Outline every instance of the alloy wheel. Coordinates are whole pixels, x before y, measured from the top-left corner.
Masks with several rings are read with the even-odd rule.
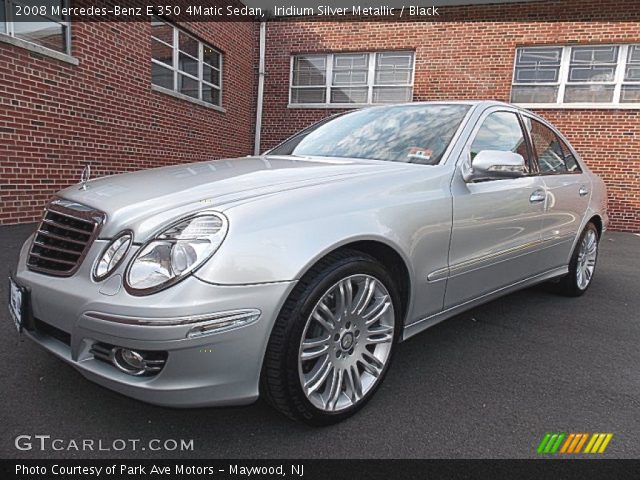
[[[580,249],[578,254],[576,272],[576,278],[578,287],[582,290],[586,289],[591,281],[594,271],[597,257],[598,241],[596,232],[593,230],[588,230],[581,242]]]
[[[394,337],[395,316],[391,295],[382,282],[370,275],[358,274],[342,279],[326,291],[315,306],[305,325],[298,355],[298,368],[301,385],[306,398],[317,408],[326,412],[338,412],[359,403],[379,381],[389,360]]]

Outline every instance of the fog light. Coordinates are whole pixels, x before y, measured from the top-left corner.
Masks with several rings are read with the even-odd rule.
[[[144,357],[139,353],[135,351],[123,348],[115,347],[112,352],[112,361],[115,366],[126,373],[134,375],[140,375],[145,373],[145,364]]]
[[[144,360],[142,356],[137,352],[131,350],[125,349],[121,349],[120,354],[124,363],[129,367],[133,369],[138,370],[144,368]]]
[[[164,351],[139,351],[104,343],[97,342],[92,345],[90,351],[96,359],[115,366],[119,370],[130,375],[138,376],[141,375],[154,375],[159,373],[163,368],[167,360],[168,352]]]

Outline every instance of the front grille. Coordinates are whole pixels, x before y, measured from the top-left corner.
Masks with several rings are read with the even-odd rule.
[[[111,364],[111,352],[114,346],[96,342],[91,347],[90,351],[94,356],[94,358]]]
[[[78,269],[104,221],[104,214],[83,205],[61,199],[57,199],[49,203],[45,211],[43,219],[37,231],[32,244],[27,263],[28,269],[56,276],[70,276]]]

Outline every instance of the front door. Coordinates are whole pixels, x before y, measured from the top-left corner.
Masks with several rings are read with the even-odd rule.
[[[461,159],[452,184],[453,202],[453,221],[449,260],[449,275],[445,297],[445,309],[453,307],[540,273],[539,257],[545,198],[544,182],[540,176],[530,175],[513,179],[504,179],[467,183],[463,180],[460,170],[466,159]],[[467,145],[465,155],[474,156],[482,150],[509,151],[523,155],[531,173],[531,161],[528,145],[518,114],[511,110],[493,109],[486,113],[480,120]]]

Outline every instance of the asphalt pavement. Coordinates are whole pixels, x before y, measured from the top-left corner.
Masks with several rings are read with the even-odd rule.
[[[512,294],[444,322],[398,346],[389,375],[371,402],[357,416],[332,427],[312,428],[286,419],[261,401],[247,407],[180,410],[146,405],[91,383],[73,369],[28,340],[19,341],[6,309],[8,282],[0,280],[0,431],[0,458],[273,458],[515,458],[536,457],[536,447],[546,432],[610,432],[614,434],[604,458],[640,458],[640,235],[609,233],[603,239],[597,272],[590,290],[582,298],[568,299],[536,287]],[[140,439],[143,446],[153,439],[193,440],[193,451],[76,451],[68,444],[88,439],[110,448],[119,439]],[[21,243],[34,230],[34,225],[0,227],[0,272],[13,266]],[[17,450],[14,439],[20,435],[46,435],[63,440],[63,450]]]

